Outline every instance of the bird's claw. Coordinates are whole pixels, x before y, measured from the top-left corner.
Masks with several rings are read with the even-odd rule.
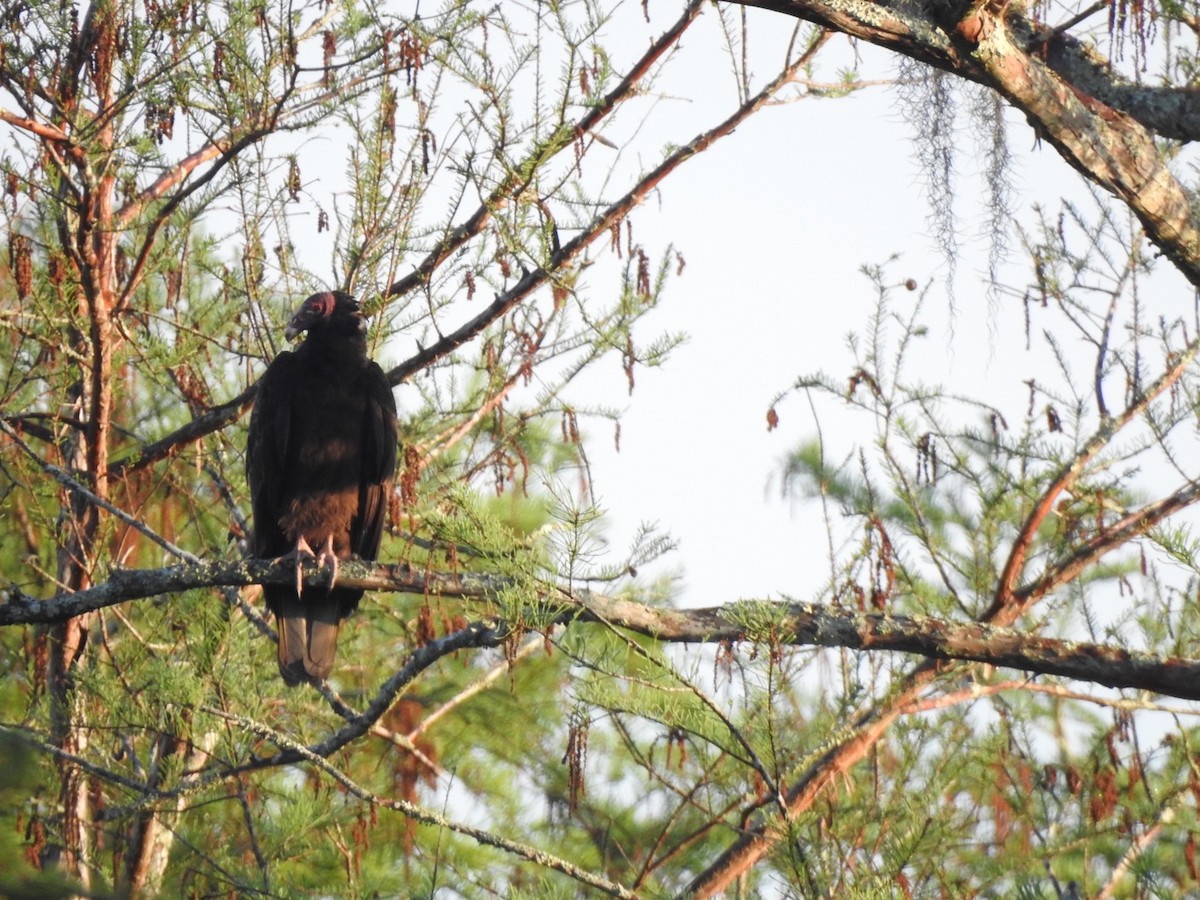
[[[339,568],[339,560],[333,548],[332,534],[327,539],[317,559],[318,565],[323,568],[328,568],[328,578],[327,589],[332,590],[336,582]]]
[[[297,597],[303,596],[304,576],[303,566],[306,559],[315,560],[319,568],[326,570],[328,576],[326,588],[331,590],[336,582],[339,566],[339,560],[334,550],[332,536],[328,537],[319,554],[314,551],[303,536],[297,540],[295,549],[289,554],[281,559],[294,561],[295,567],[295,582]]]
[[[295,571],[296,589],[297,597],[302,596],[303,586],[303,563],[304,559],[314,559],[318,558],[302,535],[298,541],[295,549],[292,554],[295,562]]]

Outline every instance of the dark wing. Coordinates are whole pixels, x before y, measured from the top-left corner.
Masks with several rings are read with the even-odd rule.
[[[288,454],[292,433],[292,409],[296,398],[297,360],[292,352],[284,352],[275,358],[260,381],[250,422],[246,454],[246,467],[253,517],[252,556],[262,558],[278,558],[290,549],[289,542],[279,523],[288,490],[289,463]],[[293,686],[308,679],[304,664],[308,629],[305,606],[291,586],[269,585],[263,588],[268,607],[277,614],[279,670],[286,684]]]
[[[397,441],[397,409],[392,389],[382,369],[375,362],[368,362],[359,380],[359,389],[366,395],[360,475],[359,512],[352,525],[351,544],[353,552],[362,559],[376,559],[387,515],[387,508],[396,469]]]
[[[279,524],[284,497],[287,491],[289,437],[297,379],[295,354],[283,351],[270,365],[260,381],[250,423],[247,444],[246,468],[253,516],[253,539],[251,545],[253,556],[263,558],[277,557],[291,549]]]

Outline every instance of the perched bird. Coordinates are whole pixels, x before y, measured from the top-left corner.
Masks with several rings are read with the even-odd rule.
[[[250,423],[246,460],[253,515],[253,555],[262,558],[296,558],[296,586],[264,585],[265,601],[278,620],[278,668],[286,684],[321,683],[332,671],[340,622],[357,607],[363,591],[336,587],[338,561],[354,557],[374,561],[379,548],[396,466],[397,412],[391,388],[382,369],[367,356],[366,325],[356,299],[343,292],[321,292],[307,298],[288,323],[285,334],[289,341],[305,331],[308,335],[296,350],[280,352],[261,379]],[[317,558],[329,571],[328,585],[303,587],[301,565],[305,558]]]

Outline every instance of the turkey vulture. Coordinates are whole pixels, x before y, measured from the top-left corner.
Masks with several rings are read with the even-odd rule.
[[[343,292],[322,292],[306,298],[284,331],[288,341],[307,331],[306,338],[295,351],[280,352],[260,381],[249,429],[246,464],[253,510],[253,555],[260,558],[295,557],[297,569],[297,586],[264,585],[265,601],[278,620],[278,667],[286,684],[321,683],[332,671],[340,622],[358,606],[362,590],[335,587],[338,560],[353,557],[374,561],[380,544],[396,465],[397,411],[391,388],[382,369],[367,356],[365,322],[356,299]],[[302,587],[300,566],[304,557],[316,558],[329,569],[328,585]]]

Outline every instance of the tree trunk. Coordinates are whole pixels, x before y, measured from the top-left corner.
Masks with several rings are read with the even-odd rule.
[[[81,756],[87,745],[87,732],[84,726],[84,712],[74,688],[75,673],[85,659],[91,614],[83,614],[50,627],[46,680],[51,709],[51,741],[65,754],[58,759],[60,788],[59,805],[62,816],[59,845],[49,852],[49,862],[62,870],[64,874],[79,879],[85,888],[90,887],[91,827],[92,818],[88,777],[69,757]],[[78,591],[91,587],[91,553],[98,525],[98,512],[93,504],[64,491],[62,506],[57,572],[58,581],[65,590]],[[75,436],[67,441],[64,461],[73,469],[85,468],[88,455],[85,438]]]

